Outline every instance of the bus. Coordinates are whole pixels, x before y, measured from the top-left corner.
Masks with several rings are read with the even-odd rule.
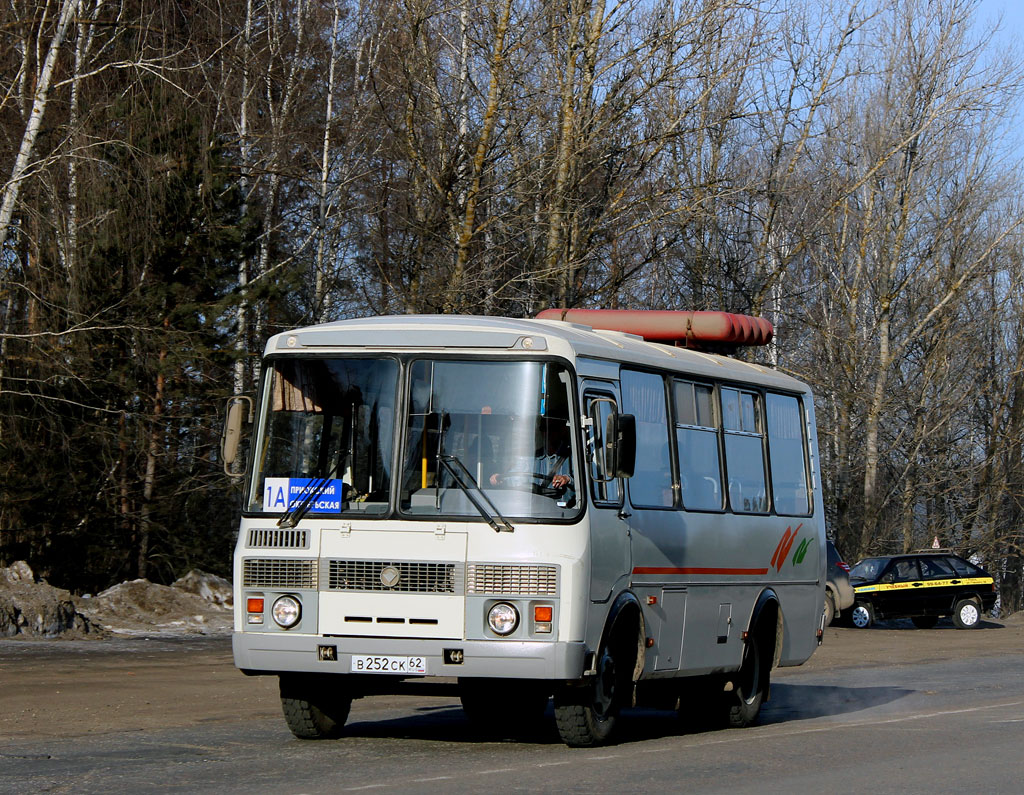
[[[354,699],[375,694],[458,694],[469,720],[493,728],[536,725],[552,702],[559,735],[571,747],[597,746],[613,739],[623,708],[648,705],[679,710],[682,717],[737,728],[754,722],[768,694],[772,669],[804,663],[822,640],[826,545],[812,394],[806,385],[780,371],[734,357],[737,346],[768,343],[773,328],[762,319],[717,312],[548,310],[531,319],[461,316],[386,316],[342,321],[284,332],[267,341],[258,396],[229,400],[222,455],[226,470],[245,469],[244,499],[234,562],[234,662],[245,674],[278,676],[285,723],[299,739],[339,737]],[[238,442],[246,419],[253,423],[246,467],[238,459]]]

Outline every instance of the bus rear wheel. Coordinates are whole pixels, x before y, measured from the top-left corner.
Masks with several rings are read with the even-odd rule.
[[[733,682],[733,691],[726,693],[727,704],[726,725],[733,728],[747,727],[756,721],[769,686],[769,674],[767,662],[762,655],[756,635],[752,634],[747,640],[741,668]]]
[[[331,680],[325,681],[299,675],[281,675],[280,680],[280,696],[285,722],[294,736],[300,739],[335,739],[341,735],[350,710],[352,698],[336,688],[337,683]]]
[[[598,655],[595,674],[585,687],[563,689],[556,694],[554,705],[556,724],[561,740],[571,747],[593,747],[607,743],[612,737],[616,729],[621,708],[630,690],[634,662],[626,652],[626,644],[620,641],[605,644]]]

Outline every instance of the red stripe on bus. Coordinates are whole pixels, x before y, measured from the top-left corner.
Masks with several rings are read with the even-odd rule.
[[[692,574],[727,575],[764,575],[768,573],[768,568],[734,568],[678,567],[637,567],[633,569],[633,574]]]

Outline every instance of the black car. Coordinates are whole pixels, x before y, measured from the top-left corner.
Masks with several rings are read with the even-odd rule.
[[[850,616],[854,627],[867,628],[877,619],[908,618],[919,628],[933,628],[940,617],[951,616],[955,625],[962,629],[977,627],[983,612],[993,609],[997,594],[993,578],[983,569],[950,552],[942,550],[866,558],[851,569],[850,578],[856,598]]]

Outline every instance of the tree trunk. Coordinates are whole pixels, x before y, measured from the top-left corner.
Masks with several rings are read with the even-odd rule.
[[[143,490],[139,524],[137,570],[139,578],[146,578],[148,573],[148,562],[152,520],[152,511],[157,462],[160,455],[160,443],[164,433],[161,423],[164,407],[164,394],[166,381],[163,368],[167,355],[167,349],[160,351],[158,358],[158,369],[155,386],[153,415],[150,426],[143,483]]]
[[[865,471],[863,484],[864,518],[860,542],[860,554],[867,553],[875,537],[881,509],[881,497],[878,482],[879,458],[879,430],[885,402],[888,372],[890,365],[890,305],[885,299],[881,306],[877,333],[879,341],[879,348],[873,393],[865,419]]]
[[[9,182],[5,185],[0,203],[0,251],[7,242],[10,225],[21,184],[29,165],[47,106],[52,79],[58,55],[72,20],[80,5],[80,0],[63,0],[60,15],[36,84],[32,106]]]

